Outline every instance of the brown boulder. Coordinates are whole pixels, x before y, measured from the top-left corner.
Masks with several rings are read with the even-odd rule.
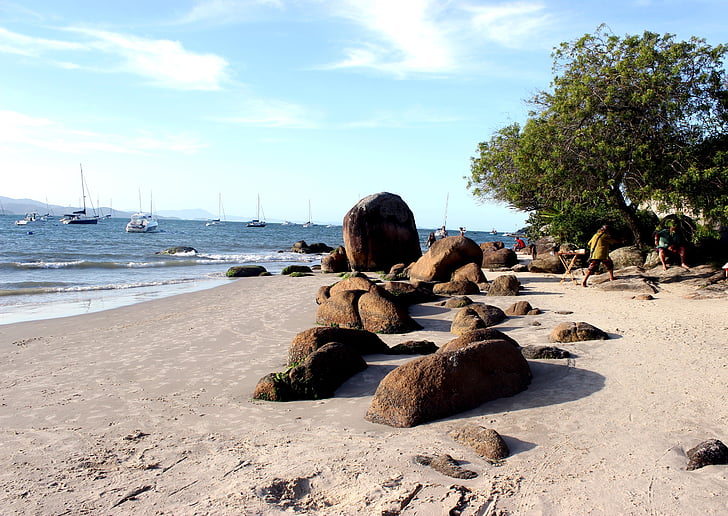
[[[474,282],[467,280],[461,280],[457,281],[452,281],[434,284],[433,293],[436,295],[440,295],[461,296],[471,294],[480,294],[480,287]]]
[[[346,213],[343,223],[343,239],[351,269],[361,271],[373,271],[388,270],[392,265],[400,263],[410,263],[418,259],[422,254],[419,238],[413,213],[399,195],[383,192],[371,195],[361,200]]]
[[[485,323],[487,327],[493,326],[505,320],[507,316],[504,311],[499,308],[498,307],[481,303],[474,303],[468,307],[472,308]]]
[[[488,325],[484,322],[480,317],[476,311],[469,306],[466,306],[457,311],[451,324],[450,332],[456,335],[461,335],[469,331],[484,328]]]
[[[516,265],[518,262],[517,254],[511,249],[504,248],[500,249],[487,251],[483,253],[482,267],[488,269],[493,269],[503,267],[510,267]]]
[[[374,283],[365,276],[353,276],[344,279],[332,285],[330,291],[330,295],[334,295],[340,292],[357,290],[367,292]]]
[[[314,327],[299,333],[293,338],[288,351],[288,366],[300,364],[306,357],[317,349],[330,342],[340,342],[352,346],[360,355],[377,354],[387,354],[390,348],[375,334],[366,330],[331,327]]]
[[[360,290],[344,290],[333,294],[319,305],[316,314],[316,323],[325,326],[333,326],[343,328],[363,328],[362,323],[357,309],[359,298],[365,293]]]
[[[482,262],[482,251],[476,243],[467,237],[458,236],[444,238],[436,241],[425,254],[414,263],[410,269],[410,278],[427,281],[449,281],[455,270],[469,263],[474,263],[479,266]]]
[[[595,340],[605,340],[609,338],[605,332],[585,322],[565,322],[557,325],[552,331],[549,337],[549,342],[567,343],[571,342]]]
[[[321,259],[321,271],[325,273],[338,273],[350,271],[345,249],[341,246],[338,246],[335,250]]]
[[[488,291],[487,296],[517,296],[521,285],[515,275],[502,275],[495,278],[491,283]]]
[[[505,314],[509,316],[513,316],[526,315],[530,313],[533,309],[528,301],[520,301],[515,303],[505,310]]]
[[[473,263],[468,263],[455,270],[452,276],[452,281],[458,281],[467,280],[477,284],[487,283],[487,280],[479,264]]]
[[[450,432],[451,437],[456,441],[472,448],[481,456],[491,461],[499,461],[506,458],[510,453],[508,446],[498,432],[493,429],[488,429],[472,423],[468,423],[460,428],[454,430]]]
[[[557,255],[544,254],[533,260],[528,265],[528,271],[532,273],[543,273],[560,274],[564,272],[564,267]]]
[[[465,306],[469,305],[473,303],[472,299],[466,296],[458,296],[447,299],[442,305],[447,308],[461,308]]]
[[[480,343],[455,351],[431,354],[408,362],[392,371],[381,381],[366,415],[367,420],[396,427],[410,427],[474,408],[488,401],[513,395],[526,389],[532,377],[527,361],[512,344],[503,340],[494,340]]]
[[[405,333],[422,328],[409,315],[405,307],[395,302],[384,290],[373,284],[369,291],[361,296],[358,301],[358,312],[362,327],[366,330],[384,334]]]
[[[520,349],[520,345],[516,341],[499,330],[492,328],[481,328],[465,332],[444,344],[437,352],[454,351],[478,342],[490,340],[504,340],[512,344],[516,349]]]
[[[317,292],[316,301],[317,305],[320,305],[328,299],[329,299],[331,286],[327,285],[320,287]]]
[[[488,242],[484,242],[480,244],[481,250],[482,248],[483,253],[495,251],[501,249],[505,247],[504,243],[501,241],[490,241]]]
[[[410,283],[404,282],[389,281],[384,284],[384,289],[395,298],[397,303],[405,305],[409,305],[422,303],[434,300],[437,296],[433,294],[432,289],[416,286]]]
[[[728,448],[719,440],[715,439],[711,439],[701,443],[687,451],[686,454],[689,460],[686,470],[695,470],[709,465],[728,464]]]

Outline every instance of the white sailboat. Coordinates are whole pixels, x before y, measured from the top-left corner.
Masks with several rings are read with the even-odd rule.
[[[309,199],[308,209],[309,213],[308,221],[302,225],[305,228],[316,226],[315,225],[312,221],[311,210],[311,203]]]
[[[141,206],[141,194],[139,194],[140,200],[140,211],[131,215],[130,220],[126,226],[126,232],[133,233],[148,233],[157,231],[159,225],[157,220],[153,213],[153,203],[150,196],[150,212],[148,213],[142,211]]]
[[[222,225],[225,218],[224,208],[222,203],[221,194],[219,194],[218,219],[212,219],[206,222],[206,226]]]
[[[60,221],[64,224],[69,224],[73,225],[82,224],[97,224],[99,216],[95,214],[91,215],[87,214],[86,203],[85,201],[86,197],[86,187],[82,167],[80,164],[81,170],[82,200],[83,208],[82,210],[74,211],[73,213],[64,215]]]
[[[449,198],[449,192],[446,197],[445,210],[443,223],[442,227],[436,230],[435,233],[436,238],[440,239],[447,236],[446,224]]]
[[[260,218],[261,207],[260,206],[260,197],[258,194],[257,203],[257,214],[256,218],[247,223],[247,227],[265,227],[267,222]]]

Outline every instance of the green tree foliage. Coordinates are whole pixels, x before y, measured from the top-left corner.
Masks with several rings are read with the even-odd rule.
[[[502,201],[519,210],[536,212],[538,221],[550,217],[561,232],[565,223],[577,223],[595,214],[612,215],[629,229],[636,244],[641,245],[645,236],[637,207],[649,201],[674,210],[696,213],[708,222],[727,221],[728,177],[725,130],[728,124],[724,59],[728,46],[708,46],[703,39],[692,38],[686,42],[675,42],[674,36],[649,33],[621,38],[610,34],[603,25],[592,35],[586,35],[574,42],[561,44],[552,54],[554,76],[550,91],[539,92],[530,101],[533,108],[524,126],[512,124],[496,132],[489,141],[479,144],[478,155],[472,158],[468,187],[475,196]]]

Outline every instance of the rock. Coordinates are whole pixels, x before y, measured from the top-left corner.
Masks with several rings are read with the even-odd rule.
[[[469,331],[487,328],[486,324],[476,311],[471,308],[471,306],[466,306],[457,311],[451,324],[450,332],[456,335],[461,335]]]
[[[482,267],[486,269],[494,269],[504,267],[512,267],[518,263],[518,258],[516,252],[511,249],[505,248],[487,251],[483,253]]]
[[[549,342],[556,342],[565,343],[581,341],[598,340],[605,340],[609,338],[605,332],[585,322],[565,322],[557,325],[552,331],[549,337]]]
[[[338,273],[350,271],[346,253],[344,247],[339,246],[321,259],[321,271],[325,273]]]
[[[289,250],[292,252],[306,254],[316,254],[327,253],[333,251],[334,249],[323,243],[307,244],[303,239],[293,244],[292,248]]]
[[[374,283],[365,276],[351,276],[340,281],[332,285],[330,291],[330,295],[334,295],[340,292],[347,291],[354,291],[356,290],[364,292],[368,291]]]
[[[513,316],[526,315],[530,313],[533,309],[529,302],[525,301],[520,301],[515,303],[505,310],[505,314],[509,316]]]
[[[388,281],[384,285],[384,289],[396,299],[397,303],[404,305],[418,304],[435,300],[437,297],[432,290],[424,287],[415,286],[409,283],[403,282]]]
[[[157,252],[154,254],[163,255],[187,254],[198,254],[195,248],[184,246],[178,246],[176,247],[172,247],[162,251]]]
[[[654,297],[650,294],[639,294],[637,295],[632,297],[632,299],[648,301],[649,300],[654,300]]]
[[[564,267],[558,256],[546,254],[547,255],[539,255],[538,258],[532,260],[528,265],[528,271],[532,273],[541,273],[562,274],[564,271]]]
[[[521,350],[524,357],[528,359],[559,359],[568,358],[572,355],[568,351],[552,346],[524,346]]]
[[[326,285],[320,287],[317,292],[316,301],[317,304],[320,305],[328,299],[329,299],[331,286]]]
[[[365,291],[357,290],[346,290],[335,293],[330,293],[329,298],[322,302],[318,307],[316,314],[316,324],[344,328],[362,329],[363,325],[358,310],[358,301]]]
[[[537,256],[547,255],[558,250],[554,238],[550,236],[546,236],[538,239],[534,243],[536,250]],[[556,256],[553,257],[557,258]]]
[[[516,341],[499,330],[492,328],[482,328],[468,331],[444,344],[437,352],[454,351],[478,342],[493,340],[504,340],[512,344],[516,349],[520,349],[520,345]]]
[[[497,277],[490,283],[490,287],[486,296],[517,296],[521,285],[516,276],[508,274],[510,275],[502,275]]]
[[[422,465],[429,466],[441,473],[452,478],[465,479],[471,479],[477,477],[477,473],[473,471],[462,468],[457,461],[447,454],[431,457],[424,455],[417,455],[415,458],[415,462]]]
[[[458,296],[447,299],[442,305],[447,308],[460,308],[469,305],[473,303],[472,299],[466,296]]]
[[[633,292],[647,294],[652,294],[657,292],[658,290],[651,281],[641,278],[618,278],[613,281],[607,281],[606,277],[602,278],[596,277],[594,280],[594,287],[606,291],[616,291]]]
[[[450,281],[454,272],[461,267],[469,263],[474,263],[480,266],[482,262],[482,251],[476,243],[467,237],[454,236],[444,238],[436,241],[425,254],[414,263],[410,269],[410,278],[425,281],[438,281],[443,282]]]
[[[373,332],[388,334],[399,333],[405,333],[416,330],[422,327],[410,317],[405,307],[397,303],[382,289],[376,285],[372,285],[368,292],[362,295],[358,301],[358,311],[362,326],[366,330]]]
[[[457,281],[452,281],[434,284],[433,293],[436,295],[456,295],[460,296],[470,294],[480,294],[480,289],[476,283],[468,280],[461,280]]]
[[[407,341],[391,347],[388,354],[395,355],[411,355],[416,354],[425,355],[437,352],[438,348],[434,342],[423,340],[421,341]]]
[[[502,241],[490,241],[488,242],[484,242],[480,244],[481,249],[484,254],[488,252],[496,251],[504,248],[505,246]]]
[[[366,415],[366,420],[395,427],[409,427],[456,414],[476,407],[488,401],[513,395],[527,388],[532,376],[527,362],[518,349],[505,340],[492,340],[475,344],[458,350],[432,354],[412,360],[394,369],[381,381]]]
[[[469,423],[461,427],[450,432],[450,436],[456,441],[472,448],[481,456],[491,461],[499,461],[505,459],[510,453],[508,446],[498,432],[493,429],[485,428],[475,424]]]
[[[356,329],[329,327],[314,327],[299,333],[293,338],[288,350],[288,366],[301,364],[305,358],[317,349],[330,342],[339,342],[349,345],[361,355],[376,354],[385,354],[389,353],[389,347],[375,334],[364,330]]]
[[[358,352],[351,346],[335,342],[331,342],[324,345],[306,357],[302,364],[292,367],[285,373],[264,376],[256,389],[252,398],[273,401],[290,401],[302,399],[314,400],[332,397],[339,386],[353,375],[365,369],[367,365]]]
[[[281,275],[290,275],[293,273],[313,273],[312,269],[308,266],[302,265],[291,265],[286,267],[281,271]]]
[[[728,448],[719,440],[715,439],[711,439],[701,443],[692,449],[688,450],[686,454],[689,460],[686,470],[695,470],[709,465],[728,464]]]
[[[262,266],[250,265],[246,265],[244,266],[234,266],[229,268],[226,274],[227,277],[246,277],[267,276],[271,274]]]
[[[487,280],[480,266],[474,263],[468,263],[455,270],[452,276],[452,281],[470,281],[476,284],[487,283]]]
[[[517,264],[510,268],[512,272],[519,273],[528,272],[528,266],[523,264]]]
[[[615,270],[623,269],[631,266],[640,267],[644,265],[645,261],[645,252],[634,246],[623,247],[618,248],[610,252],[609,255],[613,262]]]
[[[365,197],[346,213],[343,223],[343,237],[350,267],[354,270],[369,271],[388,270],[392,265],[400,263],[410,263],[418,259],[422,254],[414,217],[410,209],[399,195],[383,192]]]
[[[468,307],[472,308],[485,323],[487,328],[493,326],[507,319],[507,316],[503,310],[495,306],[489,305],[482,303],[474,303]]]

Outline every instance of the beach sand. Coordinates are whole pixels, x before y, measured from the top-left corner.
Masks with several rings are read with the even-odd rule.
[[[687,472],[685,451],[709,438],[728,442],[728,339],[728,298],[685,299],[696,288],[678,281],[664,284],[653,300],[632,299],[634,294],[564,283],[555,275],[518,273],[524,289],[518,297],[471,296],[474,300],[506,308],[521,299],[542,310],[542,315],[511,317],[496,327],[524,345],[548,345],[548,335],[558,322],[585,321],[607,332],[611,339],[558,345],[572,353],[572,359],[528,361],[535,378],[526,391],[455,416],[413,428],[397,429],[363,420],[379,380],[412,356],[366,356],[369,368],[346,382],[332,399],[283,403],[253,401],[251,395],[260,377],[285,368],[288,347],[294,335],[315,325],[317,288],[339,280],[333,276],[243,278],[223,286],[87,315],[0,326],[0,463],[0,513],[5,514],[383,514],[424,515],[545,514],[725,514],[728,510],[728,466],[711,466]],[[409,311],[425,329],[405,335],[381,335],[390,346],[411,339],[426,339],[441,345],[455,337],[448,331],[455,311],[428,302]],[[493,465],[449,436],[449,432],[468,422],[497,430],[509,445],[511,456]],[[413,460],[418,455],[448,454],[479,475],[469,480],[450,478]],[[489,280],[500,274],[486,271]]]

